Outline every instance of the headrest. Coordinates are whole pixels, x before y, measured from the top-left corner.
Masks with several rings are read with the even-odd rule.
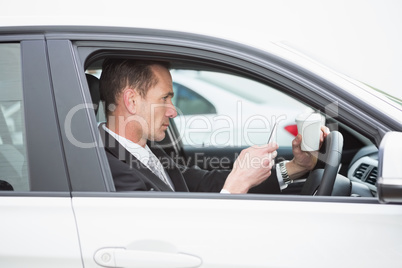
[[[86,77],[90,92],[91,98],[92,98],[92,102],[94,106],[95,114],[97,114],[99,106],[100,100],[99,81],[99,79],[93,75],[89,74],[86,74]]]
[[[3,180],[0,180],[0,191],[13,191],[14,189],[11,184]]]

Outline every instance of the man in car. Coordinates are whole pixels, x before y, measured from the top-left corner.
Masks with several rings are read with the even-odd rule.
[[[277,153],[278,144],[272,143],[262,146],[254,146],[242,151],[235,162],[232,171],[222,170],[207,171],[194,167],[187,167],[179,165],[172,160],[156,142],[160,141],[165,137],[170,118],[174,118],[178,114],[172,102],[173,95],[172,82],[168,64],[162,62],[140,61],[128,59],[106,59],[103,64],[100,86],[101,99],[105,101],[107,122],[99,127],[103,139],[115,186],[117,191],[155,191],[245,193],[249,192],[280,193],[288,181],[298,178],[314,168],[318,158],[309,153],[300,150],[301,139],[300,135],[295,138],[292,145],[294,157],[291,161],[281,163],[281,167],[277,170],[274,166],[274,159]],[[322,132],[321,141],[326,137],[327,131]]]

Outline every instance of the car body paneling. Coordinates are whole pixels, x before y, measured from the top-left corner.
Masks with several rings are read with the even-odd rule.
[[[288,67],[295,66],[293,77],[297,79],[304,79],[309,76],[325,84],[329,81],[343,86],[335,89],[341,92],[343,87],[350,88],[351,84],[345,81],[347,80],[340,75],[317,63],[303,55],[281,44],[281,45],[270,43],[265,44],[264,51],[234,42],[222,40],[214,37],[210,37],[189,33],[165,30],[138,28],[86,26],[28,26],[26,27],[2,27],[0,31],[4,34],[29,33],[33,34],[35,33],[46,34],[47,40],[54,39],[87,40],[106,41],[135,42],[139,44],[144,41],[156,44],[161,43],[169,45],[178,46],[182,45],[185,53],[185,47],[198,47],[201,49],[205,49],[217,51],[223,51],[227,54],[231,54],[235,51],[239,52],[251,50],[255,52],[254,56],[250,57],[250,62],[259,62],[270,59],[270,65],[285,74],[285,70],[280,67],[284,64]],[[372,106],[377,107],[381,107],[381,102],[388,102],[376,95],[373,99],[368,95],[363,93],[373,92],[367,88],[365,89],[360,85],[352,88],[358,91],[358,95],[367,95],[364,99],[368,101],[372,99]],[[359,101],[359,98],[354,98],[350,101]],[[348,95],[351,92],[343,92]],[[332,86],[327,90],[331,91]],[[223,48],[222,44],[227,44]],[[303,75],[298,77],[298,73]],[[382,99],[380,103],[378,99]],[[391,112],[395,115],[395,111]]]
[[[316,75],[311,71],[303,68],[290,61],[281,59],[276,55],[230,42],[225,42],[214,38],[202,37],[173,32],[149,31],[145,35],[146,29],[136,29],[123,34],[125,30],[117,30],[115,35],[105,33],[101,35],[96,33],[90,36],[83,34],[66,34],[65,37],[80,40],[95,40],[104,41],[108,38],[112,41],[121,42],[119,46],[117,43],[109,43],[110,47],[123,49],[128,48],[134,51],[139,50],[157,53],[159,58],[166,58],[173,53],[179,54],[187,58],[194,57],[201,59],[205,62],[209,62],[209,59],[219,58],[222,65],[229,64],[233,67],[243,66],[246,70],[251,70],[262,79],[267,79],[280,85],[286,84],[284,91],[293,96],[297,96],[300,100],[314,107],[329,110],[336,107],[331,113],[341,121],[350,124],[356,130],[374,137],[378,146],[385,131],[393,130],[402,130],[397,118],[388,117],[380,108],[375,108],[380,102],[373,101],[376,105],[365,103],[365,100],[358,95],[365,91],[339,76],[322,67],[317,66],[299,57],[298,61],[306,61],[311,70],[318,70],[321,76]],[[100,48],[88,49],[83,55],[100,50]],[[49,34],[49,38],[60,38],[61,34]],[[89,46],[91,42],[80,42],[80,46]],[[393,108],[392,114],[401,114],[400,110]],[[301,86],[310,90],[301,90]],[[105,29],[111,31],[114,29]],[[101,46],[99,42],[97,46]]]
[[[73,203],[79,228],[85,268],[98,267],[93,257],[100,248],[124,248],[128,250],[146,250],[154,253],[169,252],[170,247],[176,248],[176,252],[194,255],[202,259],[202,267],[376,267],[386,264],[387,267],[399,267],[402,256],[401,234],[402,222],[402,206],[340,202],[282,201],[278,195],[278,200],[250,200],[245,196],[237,196],[226,200],[217,194],[207,194],[199,200],[193,193],[178,199],[177,194],[154,197],[150,196],[144,197],[140,194],[119,197],[116,193],[113,197],[73,197]],[[372,241],[382,241],[378,244]]]
[[[196,198],[197,194],[189,194],[178,200],[177,194],[167,195],[156,193],[126,193],[122,199],[119,194],[105,195],[83,193],[74,195],[73,200],[83,251],[84,264],[88,267],[97,267],[93,257],[100,248],[122,248],[157,252],[166,247],[176,247],[177,251],[195,255],[202,259],[204,267],[265,267],[269,266],[332,267],[354,267],[362,264],[369,267],[385,262],[391,266],[397,267],[401,258],[398,247],[401,212],[400,206],[386,205],[360,199],[361,203],[357,204],[350,198],[340,199],[333,202],[325,202],[319,197],[303,200],[297,200],[284,196],[275,196],[275,202],[263,196],[255,195],[256,201],[247,200],[250,196],[236,196],[225,201],[221,195],[208,195],[200,200]],[[263,58],[270,64],[264,62],[259,65],[250,62],[250,55],[240,54],[231,50],[228,54],[220,55],[193,41],[190,47],[185,47],[179,39],[175,46],[170,39],[163,43],[163,38],[137,38],[133,35],[121,42],[108,43],[102,42],[76,42],[76,46],[85,46],[85,51],[81,51],[80,57],[85,57],[97,51],[125,50],[126,55],[143,51],[168,58],[196,58],[201,62],[202,56],[225,67],[229,65],[253,76],[268,77],[288,86],[292,90],[301,90],[296,95],[305,95],[304,99],[313,98],[315,105],[329,103],[333,100],[338,100],[340,110],[339,115],[347,123],[364,121],[365,133],[369,133],[374,140],[381,140],[381,133],[394,126],[386,126],[372,118],[365,122],[365,112],[350,105],[347,100],[336,97],[336,87],[325,81],[309,80],[309,74],[298,78],[302,86],[282,77],[290,71],[276,74],[260,66],[268,67],[272,63],[267,57]],[[367,246],[374,236],[383,238],[387,245],[383,248],[376,249],[378,254],[384,254],[379,258],[372,258],[377,254],[367,254]],[[97,221],[96,226],[90,224],[89,219]],[[197,51],[196,46],[202,46],[203,52]],[[375,227],[367,227],[369,222]],[[104,40],[108,37],[104,36],[100,40]],[[117,228],[110,228],[116,224]]]
[[[99,267],[93,258],[100,248],[120,248],[149,251],[156,256],[162,251],[176,247],[177,251],[198,256],[203,262],[203,267],[267,267],[271,266],[320,267],[376,267],[380,266],[399,267],[402,259],[401,237],[402,207],[397,205],[381,204],[375,199],[306,197],[294,198],[287,196],[196,194],[162,193],[111,193],[112,180],[105,155],[100,146],[84,149],[71,141],[67,135],[68,126],[65,122],[73,108],[78,108],[71,118],[71,130],[77,140],[85,144],[98,143],[96,118],[88,104],[90,98],[85,80],[84,69],[85,60],[92,52],[123,51],[127,55],[137,53],[199,61],[241,72],[262,81],[273,81],[291,95],[298,97],[310,105],[323,109],[325,105],[338,101],[338,115],[340,120],[379,142],[385,132],[401,128],[394,119],[390,119],[379,110],[372,109],[351,92],[343,90],[329,82],[276,56],[231,43],[179,33],[139,30],[92,28],[66,28],[60,29],[36,27],[31,32],[45,34],[47,40],[51,79],[54,90],[54,105],[58,107],[56,116],[60,132],[56,135],[64,149],[66,169],[70,179],[72,198],[61,198],[53,204],[54,215],[49,214],[43,206],[51,206],[53,199],[32,199],[25,197],[24,202],[38,202],[31,205],[21,204],[21,208],[37,207],[32,214],[21,209],[20,217],[6,216],[7,227],[23,223],[29,224],[30,215],[38,215],[38,220],[33,222],[35,235],[26,230],[27,238],[36,240],[41,235],[47,237],[53,234],[43,223],[55,216],[55,230],[65,233],[56,235],[58,244],[50,237],[48,247],[55,247],[52,252],[64,249],[68,251],[67,257],[58,260],[72,260],[68,267]],[[19,249],[17,244],[12,248],[3,250],[10,256]],[[81,246],[83,264],[74,260],[79,253],[78,246]],[[4,197],[2,210],[7,212],[10,199]],[[33,244],[29,240],[23,249],[29,249]],[[33,251],[47,257],[46,252]],[[13,239],[11,231],[7,238]],[[61,256],[61,251],[52,256]],[[19,32],[14,28],[7,31]]]
[[[110,189],[111,185],[105,182],[104,177],[111,174],[105,171],[100,164],[99,159],[99,139],[96,128],[96,120],[94,116],[93,110],[89,107],[91,103],[87,88],[82,90],[84,83],[79,78],[79,72],[77,63],[73,53],[73,48],[69,40],[49,40],[48,45],[49,61],[52,74],[52,80],[54,88],[55,99],[66,158],[70,179],[73,191],[104,191]],[[60,58],[64,59],[60,63]]]
[[[32,31],[48,32],[47,39],[55,39],[66,38],[74,40],[90,40],[124,42],[131,42],[135,43],[139,46],[144,43],[153,44],[162,44],[171,46],[171,50],[180,49],[181,53],[191,55],[189,48],[195,48],[199,49],[198,53],[202,55],[204,51],[214,51],[221,54],[241,58],[247,57],[248,62],[253,64],[262,65],[273,71],[290,78],[302,84],[309,84],[312,82],[326,88],[326,98],[331,97],[332,94],[339,95],[339,101],[342,102],[346,101],[350,102],[352,107],[357,106],[366,109],[367,115],[371,115],[375,118],[381,117],[384,113],[381,108],[382,103],[388,103],[385,98],[373,95],[375,93],[367,94],[370,90],[362,85],[355,85],[340,75],[319,64],[304,56],[274,44],[266,44],[264,51],[234,42],[221,40],[217,38],[187,33],[172,31],[163,31],[152,29],[124,28],[112,27],[38,27],[32,26]],[[398,127],[397,121],[401,112],[396,109],[392,109],[391,113],[394,118],[385,116],[384,124],[389,124]],[[308,103],[315,104],[321,98],[316,98],[316,101],[308,96],[302,96],[298,91],[292,91],[292,93],[297,95]],[[278,82],[282,80],[279,75]],[[366,95],[362,100],[361,95]],[[379,110],[373,109],[376,106]],[[204,58],[206,61],[209,57]],[[370,116],[366,117],[370,120]]]
[[[46,193],[38,196],[0,196],[0,213],[2,216],[0,223],[0,233],[2,240],[0,244],[0,266],[9,268],[20,267],[47,268],[58,267],[73,268],[83,267],[81,256],[80,247],[73,210],[70,197],[60,197],[51,196],[45,197]]]
[[[24,40],[22,43],[22,49],[24,104],[27,149],[28,153],[28,163],[31,180],[31,190],[50,191],[62,191],[69,192],[69,187],[63,154],[63,148],[59,138],[60,132],[55,111],[54,100],[49,70],[47,54],[45,41],[42,35],[42,40],[38,37],[39,40]]]
[[[2,239],[0,246],[0,267],[82,267],[81,255],[74,214],[72,208],[70,190],[62,145],[56,115],[46,48],[46,42],[43,35],[22,35],[1,36],[1,41],[8,42],[20,43],[21,55],[23,102],[18,109],[22,109],[25,126],[22,140],[27,152],[25,156],[24,163],[27,167],[29,182],[26,190],[0,191],[0,213],[2,217],[0,224],[0,231]]]

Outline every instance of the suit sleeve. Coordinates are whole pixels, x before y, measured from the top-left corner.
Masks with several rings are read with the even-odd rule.
[[[226,179],[230,172],[230,170],[215,170],[211,171],[203,170],[196,166],[190,168],[182,166],[179,166],[190,192],[220,192],[222,189]],[[249,193],[281,194],[281,192],[276,174],[275,168],[273,168],[271,172],[271,176],[269,178],[259,185],[250,189]]]
[[[249,190],[249,193],[255,193],[274,194],[280,194],[281,192],[277,176],[277,173],[275,167],[273,167],[271,171],[271,174],[264,182],[259,185],[254,187]]]
[[[231,171],[225,170],[217,170],[209,171],[201,169],[196,166],[191,167],[179,166],[179,170],[180,169],[188,187],[190,192],[215,192],[219,193],[222,189],[226,179],[230,172]]]

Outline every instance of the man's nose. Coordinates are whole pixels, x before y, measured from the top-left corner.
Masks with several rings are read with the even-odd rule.
[[[177,116],[177,112],[175,106],[172,104],[167,104],[166,107],[166,116],[170,118],[175,118]]]

